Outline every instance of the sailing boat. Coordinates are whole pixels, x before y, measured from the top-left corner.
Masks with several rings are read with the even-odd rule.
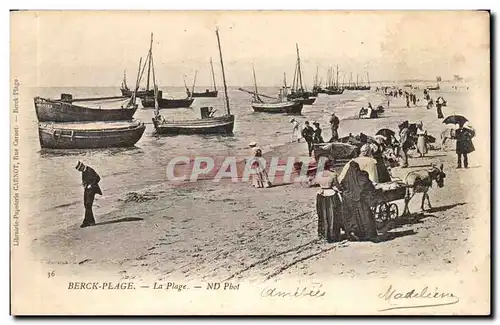
[[[255,91],[248,91],[239,87],[239,90],[249,93],[253,95],[251,106],[255,112],[276,113],[280,113],[295,114],[300,115],[303,105],[299,100],[288,100],[285,92],[286,88],[286,82],[285,85],[285,89],[280,89],[279,98],[276,98],[258,93],[256,78],[255,74],[255,70],[252,66],[253,70],[254,84]],[[261,97],[273,99],[275,100],[272,102],[265,102]]]
[[[155,108],[155,97],[158,96],[157,100],[160,109],[173,108],[185,108],[190,107],[194,100],[194,99],[189,97],[184,99],[162,98],[162,91],[159,90],[155,96],[154,93],[154,89],[153,91],[149,89],[150,81],[150,74],[152,69],[154,69],[152,50],[153,38],[153,34],[151,34],[151,40],[149,52],[144,65],[143,72],[147,61],[148,65],[147,83],[146,90],[146,96],[141,97],[141,101],[144,108]]]
[[[290,94],[286,95],[288,100],[296,100],[300,101],[303,105],[312,105],[316,98],[311,96],[312,94],[311,92],[307,92],[304,88],[302,81],[302,71],[300,61],[299,51],[298,44],[296,44],[297,58],[292,86]]]
[[[205,90],[205,92],[194,92],[194,89],[191,93],[188,88],[186,90],[187,96],[190,97],[197,97],[214,98],[218,96],[218,93],[216,85],[214,72],[213,67],[212,58],[210,58],[211,72],[213,83],[214,90],[212,92],[208,89]],[[196,75],[194,80],[196,81]],[[194,83],[193,85],[193,90],[194,88]]]
[[[344,92],[344,88],[339,86],[338,77],[338,64],[336,67],[336,80],[334,84],[333,79],[332,72],[333,74],[333,69],[330,70],[329,77],[330,77],[329,81],[329,85],[330,86],[326,87],[325,93],[329,95],[338,95],[343,93]]]
[[[366,85],[359,85],[355,88],[358,90],[370,90],[371,88],[370,83],[369,76],[368,72],[366,72],[367,76],[367,80],[368,84]]]
[[[124,76],[120,88],[122,95],[127,97],[131,97],[135,90],[131,90],[128,86],[126,76],[126,70],[124,70]],[[137,98],[141,98],[146,96],[147,94],[152,95],[154,90],[150,90],[142,89],[141,90],[137,90],[136,95]]]
[[[225,115],[218,117],[212,117],[212,113],[210,107],[201,107],[201,119],[171,121],[167,120],[162,116],[159,113],[160,106],[158,100],[155,100],[155,111],[153,119],[153,123],[157,134],[170,134],[174,135],[181,134],[233,134],[235,117],[230,112],[229,98],[228,98],[224,67],[218,29],[214,32],[216,33],[219,51],[222,73],[225,99],[224,104],[226,111]],[[159,98],[157,95],[155,98]]]
[[[443,79],[441,77],[437,77],[436,79],[437,83],[436,81],[436,86],[427,87],[428,90],[439,90],[440,88],[439,82]]]

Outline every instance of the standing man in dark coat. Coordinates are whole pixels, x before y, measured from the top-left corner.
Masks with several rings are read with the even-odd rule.
[[[310,126],[309,121],[305,121],[305,126],[302,131],[302,136],[305,140],[306,141],[308,146],[309,156],[313,155],[312,154],[313,148],[312,143],[313,145],[314,129]]]
[[[409,132],[409,122],[405,121],[400,124],[399,123],[400,134],[399,132],[400,137],[400,141],[399,146],[400,144],[399,152],[403,162],[402,168],[407,168],[408,166],[408,151],[412,144]]]
[[[329,122],[330,122],[332,135],[330,141],[328,142],[333,142],[338,141],[339,137],[338,131],[339,125],[339,118],[334,114],[336,113],[332,113],[332,115]]]
[[[462,155],[463,157],[464,168],[468,168],[468,154],[476,150],[473,144],[472,139],[475,135],[474,130],[470,126],[464,127],[464,124],[460,124],[458,129],[455,132],[456,142],[457,164],[457,168],[462,168]]]
[[[102,192],[99,186],[100,177],[93,168],[85,165],[79,161],[75,168],[82,173],[82,185],[84,188],[84,200],[85,214],[83,222],[80,227],[83,228],[89,226],[95,225],[95,220],[92,209],[93,204],[94,200],[96,194],[102,195]]]

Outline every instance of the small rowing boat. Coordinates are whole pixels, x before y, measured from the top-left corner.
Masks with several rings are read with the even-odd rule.
[[[86,122],[56,123],[52,122],[46,123],[39,123],[38,127],[40,144],[42,148],[59,149],[88,149],[118,147],[130,147],[135,145],[141,138],[145,130],[145,126],[143,122],[134,120],[132,121],[100,122]]]

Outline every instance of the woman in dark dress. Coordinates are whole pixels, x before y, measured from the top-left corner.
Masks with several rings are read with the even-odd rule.
[[[377,236],[376,223],[370,207],[374,202],[375,189],[373,184],[370,180],[367,172],[361,171],[358,163],[351,161],[349,168],[345,176],[341,181],[343,204],[344,202],[343,220],[345,232],[351,240],[376,240]]]
[[[378,182],[381,183],[389,182],[391,181],[391,177],[386,165],[385,164],[384,158],[383,154],[385,149],[385,146],[383,141],[377,141],[377,143],[374,143],[372,147],[375,149],[373,151],[372,149],[372,154],[373,158],[377,161],[377,168]]]

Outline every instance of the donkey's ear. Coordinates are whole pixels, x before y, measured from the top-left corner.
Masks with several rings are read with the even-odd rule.
[[[441,162],[440,169],[442,172],[443,170],[444,165],[442,163]]]

